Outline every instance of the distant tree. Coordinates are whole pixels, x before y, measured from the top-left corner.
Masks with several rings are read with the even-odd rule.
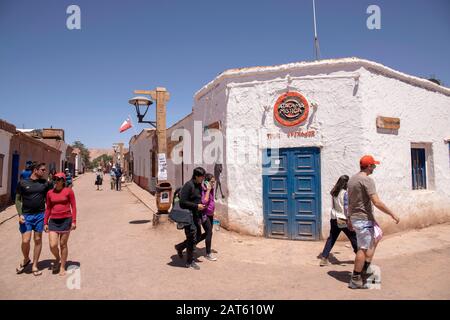
[[[113,160],[113,157],[109,155],[105,154],[103,154],[93,160],[92,163],[92,168],[96,168],[102,165],[105,166],[105,165]]]
[[[77,140],[72,145],[72,147],[80,149],[80,153],[84,162],[86,167],[91,169],[92,168],[92,164],[90,162],[90,158],[89,151],[86,147],[82,142]]]

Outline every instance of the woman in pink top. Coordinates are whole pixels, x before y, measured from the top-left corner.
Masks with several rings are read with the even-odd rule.
[[[49,233],[49,239],[50,249],[56,260],[53,266],[53,273],[57,273],[59,268],[59,275],[65,275],[65,265],[67,261],[68,253],[68,240],[71,231],[76,229],[76,203],[74,193],[72,189],[65,186],[66,175],[63,172],[55,174],[56,183],[55,188],[47,193],[46,202],[46,209],[44,219],[44,228],[45,232]]]

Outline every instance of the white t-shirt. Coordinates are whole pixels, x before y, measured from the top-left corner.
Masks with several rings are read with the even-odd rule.
[[[346,191],[345,189],[342,189],[338,195],[337,197],[332,197],[332,207],[330,217],[331,215],[331,219],[338,219],[336,218],[346,219],[344,208],[344,198]]]

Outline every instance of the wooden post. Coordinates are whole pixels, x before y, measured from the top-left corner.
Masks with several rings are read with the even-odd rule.
[[[156,121],[157,147],[158,155],[163,153],[166,157],[167,162],[167,152],[166,129],[166,103],[168,102],[170,95],[165,88],[158,87],[156,90]],[[157,179],[158,183],[167,180],[161,180]],[[159,166],[159,160],[158,163]]]

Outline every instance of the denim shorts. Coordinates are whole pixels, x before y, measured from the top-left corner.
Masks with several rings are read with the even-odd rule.
[[[356,219],[351,219],[351,222],[357,238],[357,243],[358,249],[369,249],[373,247],[375,239],[374,232],[374,225],[373,221],[362,220]]]
[[[19,223],[19,229],[22,234],[33,231],[40,233],[42,233],[44,228],[44,213],[38,213],[34,214],[24,214],[25,221],[23,224]]]

